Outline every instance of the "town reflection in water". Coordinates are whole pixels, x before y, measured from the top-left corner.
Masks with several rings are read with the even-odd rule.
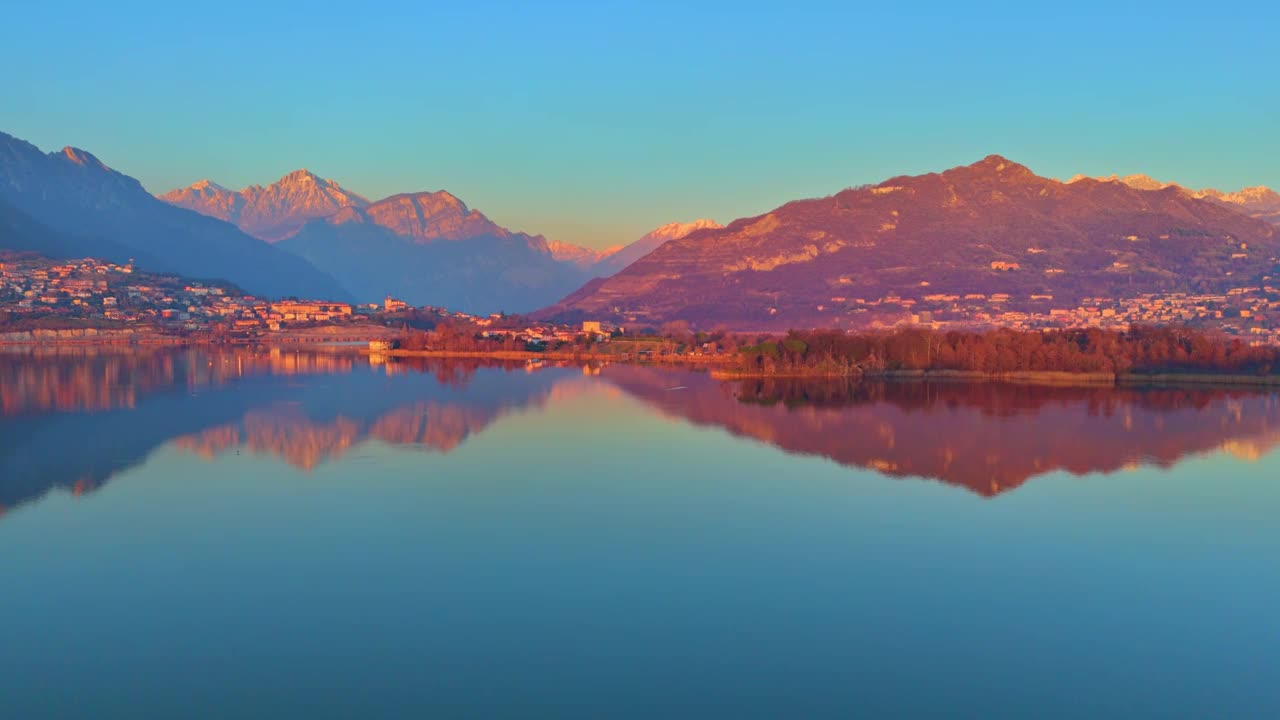
[[[540,407],[585,390],[615,388],[654,412],[694,424],[716,428],[793,453],[819,456],[891,477],[927,477],[992,497],[1049,472],[1104,473],[1145,465],[1166,467],[1191,454],[1221,451],[1256,460],[1280,442],[1280,403],[1272,393],[1248,390],[1168,388],[1119,389],[1023,386],[994,383],[863,383],[844,381],[750,380],[720,382],[703,373],[641,366],[577,367],[476,360],[370,358],[350,349],[212,348],[189,349],[9,348],[0,351],[0,513],[59,488],[79,495],[93,490],[166,444],[205,460],[233,450],[271,456],[305,471],[338,459],[368,441],[435,452],[450,452],[512,411]]]

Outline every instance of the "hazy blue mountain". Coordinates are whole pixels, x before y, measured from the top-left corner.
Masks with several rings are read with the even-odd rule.
[[[579,266],[555,259],[544,238],[511,231],[496,225],[446,192],[394,196],[362,208],[346,208],[333,216],[306,224],[298,233],[277,243],[277,247],[297,254],[319,268],[340,278],[360,301],[376,301],[389,294],[416,305],[436,305],[474,313],[525,312],[546,305],[584,282],[590,276]]]
[[[35,220],[0,196],[0,249],[7,250],[34,252],[47,257],[68,257],[89,256],[106,248],[112,248],[111,252],[118,254],[127,252],[126,247],[102,239],[94,240],[58,232]],[[135,257],[141,262],[149,258],[139,253]]]
[[[116,261],[134,259],[148,270],[229,281],[252,293],[270,296],[292,295],[334,299],[350,297],[341,284],[299,258],[247,235],[231,224],[165,203],[151,196],[137,180],[111,169],[88,152],[70,147],[48,155],[26,142],[0,132],[0,200],[36,224],[22,233],[6,232],[0,239],[0,248],[35,250],[51,256],[90,256]],[[51,233],[41,236],[37,227],[46,227]]]

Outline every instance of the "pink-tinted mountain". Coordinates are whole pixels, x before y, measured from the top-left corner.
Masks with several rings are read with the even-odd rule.
[[[612,276],[634,262],[647,255],[669,241],[682,239],[697,231],[709,229],[719,229],[724,227],[710,219],[700,219],[687,223],[670,223],[656,228],[632,243],[602,256],[593,266],[593,274],[602,277]]]
[[[552,254],[557,260],[574,264],[584,269],[590,268],[605,258],[617,252],[623,246],[613,246],[603,250],[585,247],[562,241],[548,240],[548,246]]]
[[[1260,281],[1274,272],[1280,249],[1280,231],[1268,223],[1177,188],[1139,190],[1122,183],[1087,179],[1066,183],[1038,176],[1022,165],[994,155],[973,164],[927,175],[896,177],[874,186],[849,189],[828,197],[792,202],[765,214],[736,221],[721,229],[707,228],[666,243],[608,279],[596,279],[541,314],[562,319],[609,318],[632,324],[682,319],[704,326],[721,323],[744,329],[863,325],[876,317],[861,304],[883,298],[919,299],[935,294],[1009,294],[1012,309],[1033,295],[1053,296],[1060,306],[1072,307],[1085,297],[1123,297],[1145,292],[1216,291]]]
[[[609,277],[668,241],[685,237],[695,231],[708,228],[718,228],[723,227],[711,219],[699,219],[688,223],[670,223],[656,228],[630,244],[612,246],[603,250],[596,250],[562,242],[549,241],[550,248],[557,259],[574,263],[595,277]]]
[[[158,201],[134,179],[110,168],[88,152],[70,147],[48,155],[26,142],[0,132],[0,197],[8,226],[24,229],[0,236],[0,249],[30,250],[54,257],[94,257],[121,262],[133,259],[150,270],[231,282],[250,292],[268,296],[292,295],[341,299],[348,295],[338,283],[300,258],[267,245],[227,223]]]
[[[202,180],[188,187],[174,190],[158,197],[166,202],[235,224],[247,233],[269,242],[275,242],[293,235],[310,220],[332,215],[345,208],[363,208],[369,204],[368,200],[341,187],[334,181],[322,178],[307,170],[301,169],[290,173],[268,186],[252,185],[237,191],[229,190],[209,180]]]

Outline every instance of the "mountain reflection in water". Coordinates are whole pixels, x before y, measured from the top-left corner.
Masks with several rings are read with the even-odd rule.
[[[805,381],[790,379],[746,380],[723,383],[704,378],[689,378],[686,392],[665,392],[668,378],[645,368],[610,368],[609,380],[667,414],[701,425],[715,426],[792,452],[823,456],[844,465],[869,468],[886,475],[930,477],[989,496],[1017,487],[1036,475],[1062,470],[1077,474],[1114,471],[1143,465],[1170,466],[1187,455],[1221,449],[1254,461],[1280,443],[1280,402],[1272,393],[1243,390],[1192,388],[1110,388],[971,383]]]
[[[168,349],[31,348],[0,352],[0,512],[60,488],[78,494],[91,491],[168,443],[196,458],[211,459],[232,449],[274,457],[305,470],[336,460],[369,441],[432,452],[450,452],[512,411],[546,406],[569,393],[614,388],[669,417],[726,431],[794,453],[822,456],[846,466],[872,469],[886,476],[932,478],[988,497],[1017,487],[1033,477],[1054,471],[1107,472],[1148,464],[1166,467],[1191,454],[1221,450],[1256,460],[1280,442],[1280,405],[1273,393],[1230,389],[1126,389],[1023,386],[993,383],[950,384],[775,380],[717,381],[702,373],[636,366],[528,368],[518,363],[449,359],[382,360],[344,351],[229,348]],[[602,393],[600,402],[618,402]]]

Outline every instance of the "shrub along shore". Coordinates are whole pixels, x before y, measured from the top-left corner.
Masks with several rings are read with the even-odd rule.
[[[739,348],[740,363],[727,372],[745,376],[848,376],[933,379],[993,379],[1076,382],[1245,382],[1265,385],[1280,382],[1280,348],[1250,344],[1243,341],[1184,328],[1136,326],[1126,331],[1093,329],[1033,331],[938,332],[922,328],[910,328],[878,333],[847,333],[828,331],[794,331],[782,338],[767,339]]]

